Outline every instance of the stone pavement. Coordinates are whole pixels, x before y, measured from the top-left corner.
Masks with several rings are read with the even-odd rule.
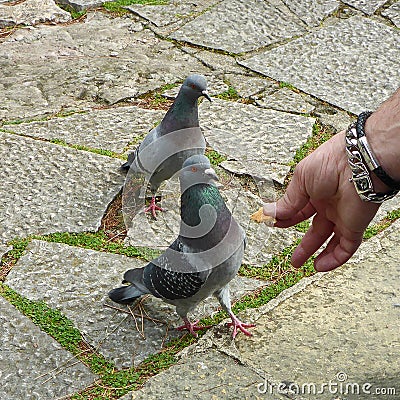
[[[400,222],[361,246],[358,258],[333,272],[304,279],[264,306],[243,313],[242,317],[256,323],[252,338],[239,336],[234,343],[226,339],[226,330],[219,326],[209,331],[193,346],[185,350],[179,363],[168,370],[149,380],[141,390],[125,396],[123,400],[134,399],[161,399],[163,393],[168,393],[169,398],[210,399],[232,399],[362,399],[399,398],[400,345],[399,328],[400,317],[399,264]]]
[[[201,125],[210,148],[225,157],[218,169],[227,203],[248,234],[245,263],[261,271],[264,264],[303,235],[297,229],[278,230],[249,222],[249,215],[265,201],[279,195],[274,190],[284,183],[296,151],[311,137],[315,120],[334,133],[346,127],[356,112],[375,108],[398,87],[400,66],[400,1],[328,0],[254,0],[243,2],[235,0],[164,1],[157,5],[130,4],[128,13],[109,13],[98,0],[26,1],[13,2],[0,0],[0,195],[0,257],[11,249],[10,240],[39,234],[96,232],[101,227],[104,214],[123,186],[124,176],[117,170],[123,158],[166,113],[156,107],[162,94],[173,97],[176,87],[190,72],[206,75],[214,103],[202,102],[199,109]],[[141,389],[127,394],[122,399],[379,399],[378,390],[386,390],[385,399],[400,397],[399,286],[399,221],[366,243],[347,265],[331,273],[304,279],[260,308],[243,310],[243,319],[258,323],[251,338],[239,335],[234,344],[227,329],[219,324],[181,353],[179,363],[148,380]],[[107,291],[118,284],[125,269],[145,265],[145,260],[55,242],[33,239],[6,277],[3,283],[28,300],[39,301],[60,312],[78,329],[86,343],[119,370],[136,367],[181,334],[172,328],[180,322],[172,307],[152,298],[146,298],[135,321],[125,308],[120,311],[108,307]],[[0,398],[9,400],[69,398],[80,391],[85,398],[101,376],[80,361],[10,303],[0,295]],[[168,210],[155,222],[140,214],[128,231],[124,245],[161,250],[166,247],[177,232],[177,189],[175,180],[162,187],[163,204]],[[269,281],[238,276],[231,285],[234,299],[269,285]],[[196,317],[212,315],[219,306],[211,298],[196,310]],[[385,212],[400,209],[398,197],[383,206],[374,223],[385,217]],[[340,384],[366,385],[360,394],[339,392]],[[88,12],[76,21],[60,4]],[[250,174],[259,185],[243,187],[243,179]],[[329,380],[337,384],[338,392],[328,391]],[[323,394],[311,393],[324,385]]]

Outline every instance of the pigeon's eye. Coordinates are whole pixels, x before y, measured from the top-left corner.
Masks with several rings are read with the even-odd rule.
[[[197,168],[196,167],[192,167],[191,170],[193,172],[197,172]]]
[[[197,89],[197,86],[194,84],[192,84],[189,86],[193,89]]]

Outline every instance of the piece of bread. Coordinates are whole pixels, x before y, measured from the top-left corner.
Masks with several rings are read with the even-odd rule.
[[[258,223],[263,223],[261,222],[267,223],[272,225],[275,223],[275,219],[273,217],[265,215],[263,212],[263,207],[260,207],[259,210],[251,215],[250,219]]]

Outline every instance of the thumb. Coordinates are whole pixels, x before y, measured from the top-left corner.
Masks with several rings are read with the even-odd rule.
[[[268,203],[264,205],[264,214],[274,217],[276,220],[275,226],[280,227],[286,227],[294,225],[308,218],[315,213],[315,208],[311,205],[309,196],[306,191],[305,185],[300,178],[301,175],[300,170],[300,165],[298,165],[283,197],[275,203]]]

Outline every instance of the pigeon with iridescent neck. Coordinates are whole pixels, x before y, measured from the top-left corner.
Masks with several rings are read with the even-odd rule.
[[[144,212],[151,212],[155,219],[157,210],[163,211],[160,207],[156,205],[155,195],[162,182],[170,178],[181,169],[184,161],[189,157],[196,154],[204,154],[206,143],[199,126],[198,109],[198,99],[203,96],[211,101],[207,91],[207,81],[203,75],[190,75],[183,83],[176,98],[159,125],[149,132],[140,145],[128,157],[128,161],[120,167],[127,171],[131,168],[134,172],[144,174],[146,181],[146,186],[149,184],[152,197],[150,205]]]
[[[245,247],[245,234],[228,209],[214,182],[218,179],[207,157],[195,154],[186,160],[180,173],[181,201],[181,220],[179,234],[176,239],[163,254],[142,268],[131,269],[125,272],[123,283],[129,284],[110,291],[109,296],[115,302],[125,304],[131,303],[144,294],[150,294],[176,306],[176,311],[185,324],[177,329],[186,329],[196,337],[196,331],[205,328],[197,325],[199,321],[191,322],[188,318],[188,313],[194,310],[200,302],[210,296],[215,296],[232,320],[234,338],[239,330],[246,335],[251,335],[247,328],[255,325],[242,323],[231,310],[229,283],[236,275],[241,264]]]

